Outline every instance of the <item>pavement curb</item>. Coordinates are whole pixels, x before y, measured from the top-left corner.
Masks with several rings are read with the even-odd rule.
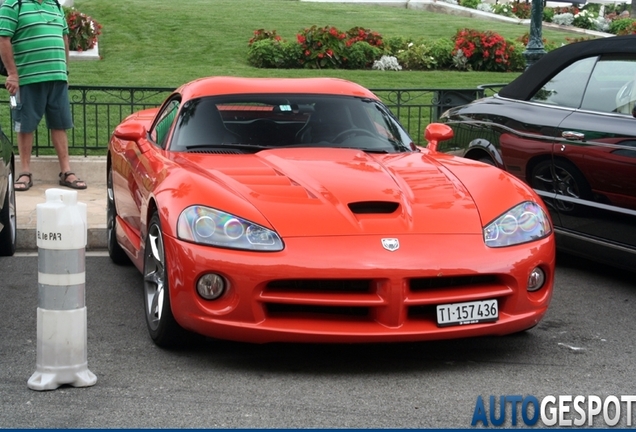
[[[56,156],[34,156],[31,160],[31,169],[34,185],[28,192],[16,192],[16,210],[17,222],[16,247],[19,252],[37,251],[37,204],[46,202],[46,190],[52,188],[62,188],[59,184],[59,164]],[[72,171],[87,182],[88,189],[78,191],[78,201],[87,204],[87,239],[86,250],[92,251],[107,249],[106,214],[106,156],[77,157],[73,155],[70,162]],[[16,154],[16,176],[20,171],[19,158]]]

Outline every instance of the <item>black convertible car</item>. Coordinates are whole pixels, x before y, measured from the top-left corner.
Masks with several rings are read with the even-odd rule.
[[[448,111],[439,120],[454,128],[454,139],[440,143],[439,150],[496,165],[530,184],[550,207],[557,234],[557,247],[564,251],[632,270],[636,268],[636,59],[636,34],[585,41],[567,45],[549,53],[495,95]]]

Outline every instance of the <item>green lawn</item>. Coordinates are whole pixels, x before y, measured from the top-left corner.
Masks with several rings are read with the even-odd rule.
[[[182,83],[202,76],[217,75],[301,77],[310,76],[333,76],[351,80],[371,88],[471,88],[483,83],[506,83],[517,77],[518,73],[492,73],[448,71],[382,71],[256,69],[248,65],[246,58],[248,41],[256,29],[276,30],[286,40],[293,40],[300,29],[312,26],[334,26],[342,30],[360,26],[379,32],[385,37],[395,36],[436,38],[453,36],[458,29],[466,27],[483,30],[491,29],[512,40],[528,31],[530,27],[394,7],[350,4],[302,2],[295,0],[75,0],[75,8],[93,17],[104,27],[99,42],[101,61],[73,61],[70,67],[72,84],[80,85],[137,86],[175,87]],[[544,29],[543,36],[551,41],[560,42],[572,34]]]

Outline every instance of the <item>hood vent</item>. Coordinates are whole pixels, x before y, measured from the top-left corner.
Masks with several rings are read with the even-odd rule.
[[[349,203],[348,206],[354,214],[390,214],[396,211],[400,204],[396,202],[374,201],[364,201],[360,202]]]
[[[234,149],[206,149],[204,150],[190,150],[189,153],[193,153],[212,154],[244,154],[244,152],[240,150]]]

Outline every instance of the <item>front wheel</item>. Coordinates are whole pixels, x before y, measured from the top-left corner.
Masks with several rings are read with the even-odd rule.
[[[130,260],[121,246],[117,243],[116,232],[117,214],[114,197],[112,174],[112,169],[110,167],[107,178],[107,247],[110,258],[116,264],[120,265],[129,264]]]
[[[531,186],[535,189],[575,199],[589,199],[591,192],[590,186],[581,172],[573,164],[568,161],[556,159],[557,160],[545,160],[536,165],[532,171],[531,180]],[[574,213],[580,208],[575,203],[560,199],[555,199],[553,205],[558,211],[565,213]]]
[[[168,271],[166,266],[165,251],[159,215],[155,212],[150,221],[145,242],[143,274],[144,286],[144,300],[146,321],[150,336],[156,345],[163,347],[170,347],[175,345],[180,339],[184,332],[175,320],[171,310],[169,291]]]

